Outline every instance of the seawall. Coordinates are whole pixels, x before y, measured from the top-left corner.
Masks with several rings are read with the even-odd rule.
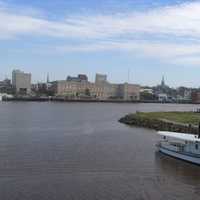
[[[198,134],[198,127],[190,124],[186,124],[178,123],[172,121],[159,119],[152,119],[138,116],[137,113],[135,114],[129,114],[119,119],[119,122],[132,126],[142,127],[147,128],[153,129],[159,131],[168,131],[184,133]]]

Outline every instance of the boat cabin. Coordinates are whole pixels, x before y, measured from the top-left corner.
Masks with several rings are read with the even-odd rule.
[[[162,148],[165,148],[172,151],[177,152],[183,152],[189,154],[196,154],[200,156],[200,139],[198,136],[198,135],[189,134],[172,132],[160,131],[158,133],[160,137],[158,142],[157,145]]]

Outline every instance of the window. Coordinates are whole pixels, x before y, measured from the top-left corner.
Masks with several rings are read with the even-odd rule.
[[[195,149],[198,150],[198,144],[195,144]]]

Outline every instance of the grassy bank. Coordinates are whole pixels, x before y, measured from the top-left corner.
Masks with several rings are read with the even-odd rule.
[[[198,124],[200,121],[200,113],[188,112],[150,112],[148,113],[140,112],[135,114],[139,116],[140,117],[150,119],[154,119],[167,120],[178,123],[181,123],[194,125],[198,125]]]
[[[194,133],[198,133],[198,130],[197,125],[199,124],[200,120],[200,115],[199,113],[189,112],[152,112],[146,113],[142,112],[138,112],[133,114],[129,114],[119,120],[121,123],[125,123],[125,124],[149,128],[157,130],[169,131],[182,132]]]

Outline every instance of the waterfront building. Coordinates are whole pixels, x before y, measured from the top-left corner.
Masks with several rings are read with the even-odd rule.
[[[139,100],[140,98],[140,86],[138,85],[125,83],[123,84],[113,84],[108,82],[107,80],[107,76],[105,75],[97,74],[96,77],[95,83],[90,82],[85,80],[88,80],[86,79],[81,80],[80,76],[76,77],[68,77],[66,81],[57,81],[53,84],[54,92],[57,96],[64,96],[74,98],[82,98],[89,97],[103,100],[110,99],[129,100]]]
[[[158,99],[160,101],[175,102],[176,102],[177,98],[177,89],[173,88],[170,88],[167,84],[166,86],[165,80],[163,75],[161,82],[162,83],[154,87],[153,88],[153,94],[155,95],[156,99]]]
[[[164,93],[169,94],[171,91],[170,87],[166,85],[165,80],[163,75],[162,78],[162,79],[160,84],[155,87],[154,88],[154,94],[158,96],[159,94],[163,94]]]
[[[13,92],[12,83],[11,85],[11,80],[10,79],[6,79],[2,81],[0,81],[0,93],[5,93],[12,94]]]
[[[178,88],[177,89],[177,100],[182,101],[191,101],[191,96],[192,90],[193,89],[184,87],[180,87]]]
[[[79,98],[82,97],[82,98],[87,97],[91,97],[95,98],[102,99],[104,94],[103,91],[103,87],[97,86],[93,83],[89,82],[69,81],[64,81],[64,80],[62,81],[56,81],[54,84],[54,90],[56,95],[59,96],[63,96],[75,98]]]
[[[31,88],[33,95],[40,96],[54,96],[54,90],[53,92],[52,87],[53,85],[51,81],[50,83],[49,76],[48,74],[46,83],[43,82],[34,84],[31,85]]]
[[[106,93],[107,98],[112,99],[118,99],[128,101],[132,100],[136,100],[136,101],[140,99],[140,86],[135,84],[121,83],[123,84],[110,84],[108,85],[107,94]]]
[[[87,75],[83,74],[80,74],[76,77],[68,76],[66,80],[68,81],[79,82],[86,81],[87,83],[88,79]]]
[[[107,75],[103,74],[98,74],[97,72],[95,79],[95,84],[100,85],[106,84],[107,82]]]
[[[47,83],[38,83],[36,84],[32,84],[31,88],[32,90],[33,91],[37,93],[45,93],[47,90]]]
[[[153,89],[151,88],[141,88],[140,91],[140,93],[147,93],[153,95],[154,93]]]
[[[13,70],[12,75],[12,84],[16,94],[30,94],[31,90],[31,74],[29,73],[24,73],[23,71],[17,70]]]
[[[121,90],[119,91],[122,91],[122,95],[124,100],[139,100],[140,98],[140,86],[135,84],[123,83],[125,84],[121,84],[120,86]]]

